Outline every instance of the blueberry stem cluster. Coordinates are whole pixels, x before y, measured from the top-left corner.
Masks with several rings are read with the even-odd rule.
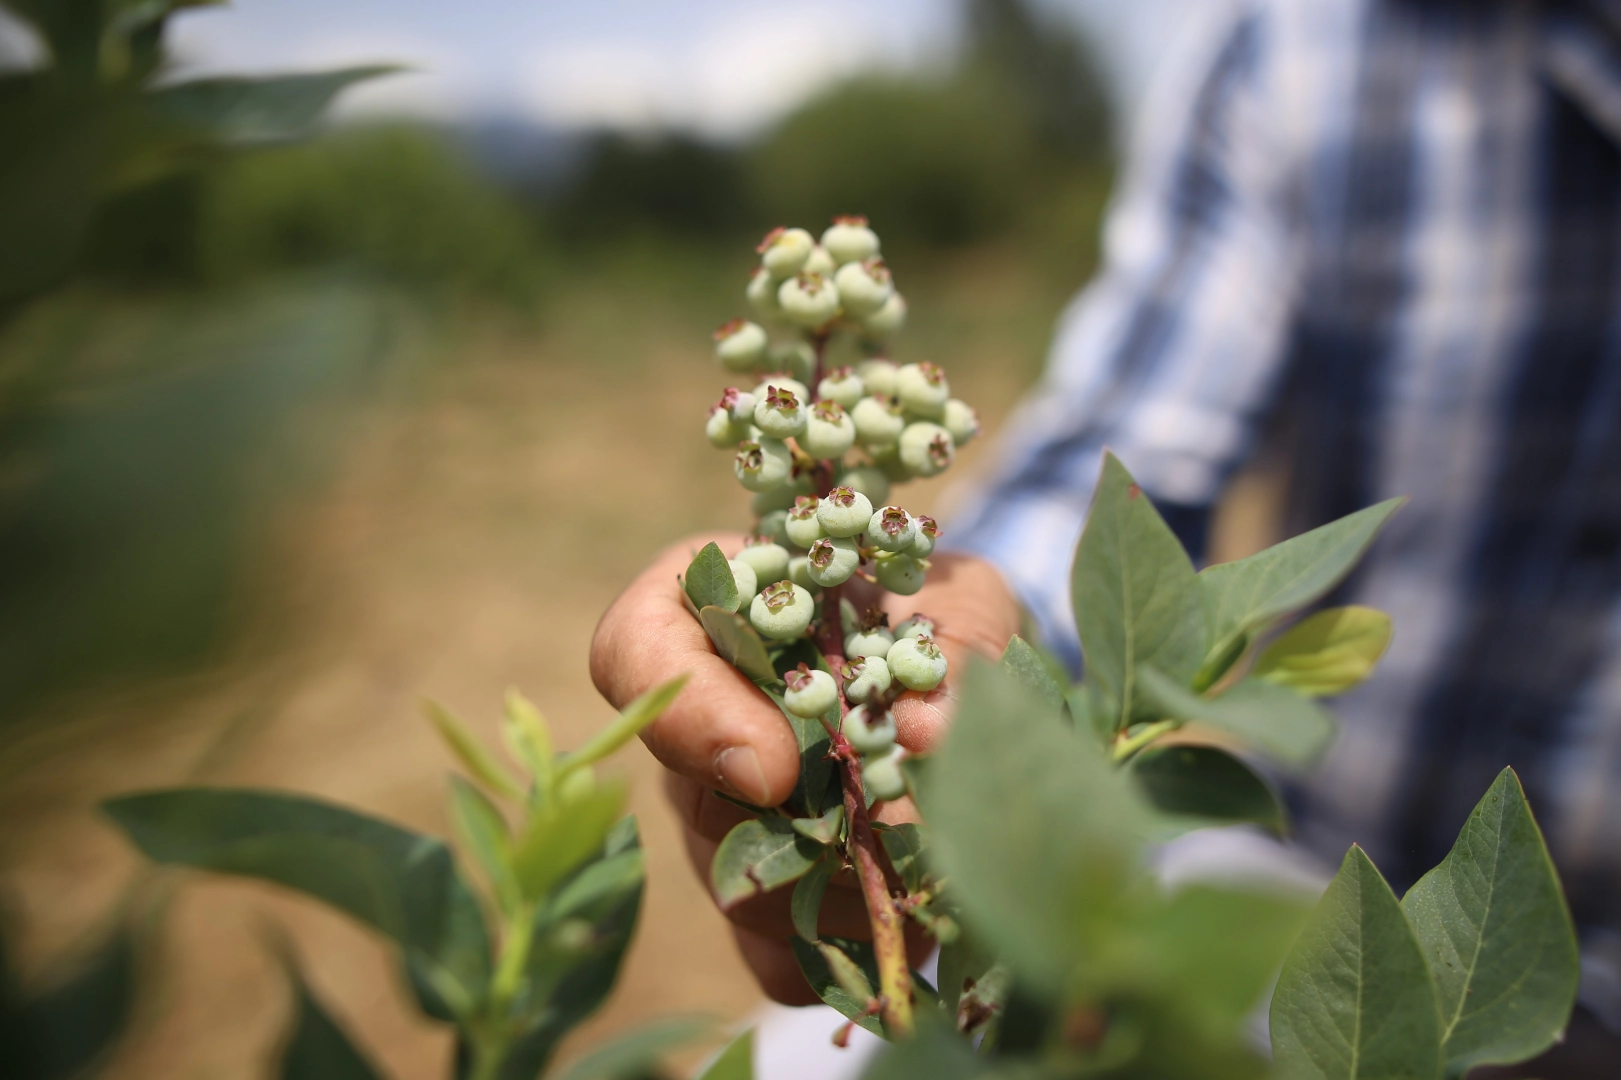
[[[911,1030],[911,984],[898,912],[867,810],[867,799],[898,799],[908,791],[890,705],[903,693],[932,691],[946,676],[946,659],[932,640],[933,622],[917,615],[892,632],[876,610],[861,618],[847,596],[856,581],[898,595],[913,595],[924,585],[939,530],[935,521],[889,501],[894,483],[940,475],[979,430],[977,415],[953,394],[944,369],[927,361],[897,365],[889,356],[889,341],[904,324],[908,308],[879,252],[880,240],[863,217],[838,217],[819,239],[804,229],[780,227],[765,235],[746,293],[758,321],[734,318],[714,332],[716,361],[728,372],[759,377],[754,387],[729,386],[709,412],[704,433],[713,446],[732,451],[734,477],[752,494],[756,523],[742,550],[729,562],[739,598],[737,610],[770,647],[786,647],[808,637],[815,641],[828,670],[788,672],[784,709],[828,724],[841,776],[849,830],[846,852],[859,875],[870,913],[882,985],[875,1006],[897,1035]],[[831,350],[850,345],[849,362],[829,363]]]

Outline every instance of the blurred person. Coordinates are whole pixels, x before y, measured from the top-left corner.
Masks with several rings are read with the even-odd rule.
[[[1106,231],[1105,270],[1062,316],[1044,380],[1006,428],[999,469],[947,531],[953,549],[919,595],[896,599],[896,614],[931,613],[956,671],[971,650],[995,657],[1027,608],[1056,652],[1078,668],[1067,573],[1105,445],[1116,451],[1196,553],[1227,479],[1259,453],[1288,462],[1287,535],[1398,494],[1412,496],[1339,598],[1392,613],[1398,639],[1375,679],[1339,702],[1343,736],[1319,772],[1291,793],[1299,846],[1331,864],[1353,840],[1366,847],[1400,892],[1443,857],[1475,802],[1504,764],[1518,770],[1554,851],[1583,939],[1581,1002],[1566,1043],[1530,1066],[1475,1076],[1616,1077],[1621,1066],[1621,0],[1242,0],[1213,11],[1149,99]],[[591,653],[596,684],[616,707],[676,671],[694,670],[694,685],[645,737],[663,764],[700,874],[737,813],[706,790],[721,786],[759,805],[779,802],[793,786],[798,753],[774,706],[712,651],[674,585],[697,539],[669,551],[604,616]],[[769,995],[787,1002],[811,1000],[789,949],[788,891],[729,912],[741,950]],[[942,734],[944,693],[898,708],[902,743],[924,750]],[[831,915],[841,933],[861,930],[860,899],[852,892]]]

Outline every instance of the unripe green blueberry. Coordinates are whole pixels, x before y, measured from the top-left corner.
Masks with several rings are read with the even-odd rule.
[[[792,640],[801,637],[811,622],[815,606],[809,591],[785,579],[767,587],[752,599],[749,611],[749,621],[760,634],[774,640]]]
[[[871,544],[885,552],[905,552],[913,543],[917,534],[917,523],[905,509],[897,506],[885,506],[874,512],[865,532]]]
[[[791,391],[800,403],[808,403],[811,399],[808,389],[804,383],[783,372],[773,372],[765,375],[753,391],[756,402],[768,396],[772,389]],[[749,420],[753,422],[752,412]]]
[[[892,645],[886,657],[892,676],[908,689],[923,692],[934,690],[944,679],[947,672],[947,659],[929,635],[900,638]]]
[[[841,484],[863,495],[869,500],[869,504],[882,504],[889,498],[891,482],[881,469],[872,465],[858,465],[845,471],[841,478]]]
[[[786,512],[785,530],[788,539],[793,545],[802,549],[807,549],[818,540],[826,536],[818,520],[816,511],[819,500],[813,496],[801,496],[796,501],[795,506]]]
[[[804,267],[816,245],[813,237],[805,229],[778,227],[766,234],[757,248],[763,267],[779,280],[790,277],[800,272]]]
[[[784,318],[778,298],[779,282],[767,269],[759,268],[751,277],[746,290],[746,296],[757,313],[768,320]]]
[[[896,379],[899,368],[891,361],[880,356],[862,361],[856,366],[856,373],[862,381],[867,394],[894,397],[896,392]]]
[[[905,795],[907,790],[904,777],[899,766],[905,755],[899,746],[895,746],[882,755],[864,758],[862,765],[862,778],[867,791],[878,801],[897,799]]]
[[[810,344],[802,340],[789,340],[771,346],[767,352],[767,363],[769,370],[782,373],[794,379],[802,388],[805,381],[811,378],[815,370],[815,352]],[[800,393],[801,401],[809,401],[808,395]]]
[[[779,581],[788,577],[790,555],[786,549],[767,536],[755,536],[745,539],[745,545],[736,557],[755,571],[758,581],[767,583]]]
[[[758,592],[758,578],[753,568],[746,563],[733,559],[728,561],[740,599],[739,606],[746,602]]]
[[[848,409],[852,408],[865,394],[863,382],[849,366],[834,368],[819,384],[817,391],[819,398],[824,401],[833,401]]]
[[[839,311],[840,300],[837,288],[829,277],[812,273],[801,273],[784,281],[779,288],[778,299],[786,318],[797,325],[812,329],[820,327],[832,320]]]
[[[904,408],[915,415],[931,419],[938,419],[943,413],[946,404],[950,397],[950,388],[944,372],[938,365],[925,361],[918,363],[905,365],[898,369],[896,377],[896,395]]]
[[[833,224],[822,233],[821,244],[838,264],[864,260],[877,255],[880,245],[879,237],[868,225],[867,218],[857,215],[844,215],[833,218]]]
[[[724,398],[722,402],[712,407],[705,428],[706,436],[713,446],[724,449],[732,449],[749,437],[750,425],[739,423],[734,420]]]
[[[880,341],[885,340],[902,329],[905,325],[907,314],[907,304],[903,296],[895,291],[878,311],[861,320],[862,329],[871,337]]]
[[[810,576],[808,556],[798,554],[790,559],[788,575],[790,581],[795,584],[813,594],[819,593],[820,588]]]
[[[907,554],[882,555],[875,559],[873,573],[881,587],[898,595],[913,595],[921,589],[925,580],[925,569],[920,561]]]
[[[822,401],[811,407],[805,430],[798,438],[799,447],[813,458],[820,460],[838,460],[855,444],[856,430],[853,420],[839,403],[831,401]]]
[[[734,463],[734,474],[747,490],[758,492],[770,491],[788,482],[792,471],[792,454],[779,439],[762,438],[741,442]]]
[[[895,629],[896,640],[921,636],[934,637],[935,625],[934,620],[924,615],[915,613]]]
[[[751,509],[758,518],[774,510],[786,510],[793,506],[799,496],[813,493],[813,483],[810,477],[802,474],[793,478],[789,483],[770,491],[756,494],[751,499]]]
[[[955,445],[949,433],[940,425],[924,421],[907,425],[899,440],[899,455],[902,462],[917,476],[932,477],[947,469],[954,459]]]
[[[756,401],[754,413],[754,422],[764,435],[774,439],[785,439],[797,436],[804,432],[808,418],[808,411],[802,399],[790,388],[774,385],[769,388],[765,396]]]
[[[917,535],[907,553],[916,558],[923,559],[932,554],[940,532],[939,526],[933,518],[926,515],[917,515],[916,520],[918,529]]]
[[[853,748],[862,755],[882,755],[895,745],[897,736],[895,720],[892,713],[880,704],[863,704],[849,711],[843,719],[842,732]]]
[[[817,515],[824,532],[830,537],[853,537],[864,531],[872,513],[871,504],[865,496],[846,486],[839,486],[832,489],[818,504]]]
[[[977,412],[963,401],[953,398],[946,402],[940,420],[941,425],[950,433],[956,446],[960,448],[969,442],[980,433],[981,427]]]
[[[739,318],[734,319],[717,329],[713,335],[716,342],[716,357],[723,367],[733,371],[746,372],[755,369],[764,358],[768,341],[766,333],[758,324]]]
[[[864,446],[871,448],[896,445],[907,425],[901,407],[891,398],[880,394],[863,397],[851,411],[858,441]]]
[[[800,664],[797,669],[788,672],[785,678],[787,688],[784,694],[784,705],[788,711],[802,718],[815,718],[823,716],[838,704],[838,686],[831,674],[822,670],[811,670],[804,664]]]
[[[803,268],[803,272],[817,273],[831,278],[837,270],[837,263],[824,247],[818,244],[813,249]]]
[[[846,537],[824,537],[812,543],[807,554],[809,576],[818,585],[825,588],[831,588],[842,584],[852,576],[860,564],[860,553],[856,540]]]
[[[781,546],[787,546],[788,542],[786,527],[788,511],[782,510],[773,510],[761,516],[754,531],[758,536],[766,538]]]
[[[876,257],[862,262],[850,262],[839,268],[833,279],[838,289],[841,304],[848,316],[858,319],[878,312],[888,300],[893,291],[891,274],[882,259]]]
[[[861,704],[881,699],[889,690],[892,683],[892,677],[884,657],[879,655],[852,658],[841,669],[841,676],[844,682],[846,698],[852,703]]]
[[[876,656],[885,658],[895,639],[887,627],[878,626],[869,628],[859,629],[846,637],[844,645],[846,658]]]

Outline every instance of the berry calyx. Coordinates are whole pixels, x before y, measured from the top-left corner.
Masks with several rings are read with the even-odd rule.
[[[800,448],[813,458],[820,460],[838,460],[854,445],[856,437],[855,424],[842,405],[834,401],[821,401],[811,407],[805,429],[798,438]]]
[[[771,491],[787,482],[792,474],[792,454],[780,440],[762,437],[740,443],[734,463],[734,473],[741,484],[750,491],[759,492]]]
[[[863,532],[871,518],[872,510],[871,504],[867,497],[842,484],[832,489],[818,504],[817,515],[823,530],[831,537],[853,537]]]
[[[805,431],[808,415],[801,398],[791,386],[773,384],[768,386],[765,395],[756,401],[752,422],[767,436],[777,439],[784,439],[796,436]]]
[[[803,636],[814,614],[814,602],[808,590],[784,579],[769,586],[753,598],[750,606],[749,619],[754,628],[765,637],[775,640],[793,640]]]
[[[825,588],[835,587],[844,583],[854,574],[860,563],[859,548],[853,539],[842,537],[824,537],[815,541],[810,547],[807,554],[809,576],[818,585]]]
[[[869,702],[851,710],[844,718],[842,732],[853,748],[863,755],[884,753],[894,746],[897,734],[895,720],[892,713],[881,705]]]
[[[788,688],[784,694],[784,707],[796,716],[809,719],[825,715],[838,705],[838,686],[831,674],[821,670],[812,670],[802,663],[784,677]]]
[[[916,520],[903,508],[896,506],[885,506],[874,513],[866,530],[866,535],[871,543],[882,550],[890,552],[902,552],[910,548],[915,540],[918,529]]]
[[[862,381],[848,365],[832,369],[820,382],[817,389],[818,396],[821,400],[837,402],[846,409],[850,409],[864,396],[865,388]]]
[[[790,321],[805,328],[814,329],[823,326],[836,316],[840,307],[839,291],[831,279],[821,274],[809,272],[801,272],[783,282],[778,291],[778,300],[784,315]]]
[[[790,542],[799,548],[807,549],[825,535],[817,518],[817,507],[819,500],[813,496],[800,496],[793,507],[786,512],[785,532]]]
[[[935,689],[945,678],[947,671],[947,660],[930,635],[921,635],[897,639],[885,657],[893,677],[908,689],[923,692]]]
[[[955,454],[955,444],[947,430],[937,424],[924,421],[907,425],[899,439],[899,456],[902,463],[914,474],[924,477],[932,477],[944,471],[952,464]]]
[[[935,519],[926,515],[918,515],[915,519],[917,526],[917,534],[907,553],[918,559],[926,558],[932,553],[941,531]]]
[[[892,677],[884,655],[870,655],[854,658],[842,666],[840,672],[846,698],[853,704],[861,704],[881,700],[888,692],[892,684]]]

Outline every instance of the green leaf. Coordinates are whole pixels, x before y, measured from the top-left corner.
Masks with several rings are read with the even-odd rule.
[[[335,96],[353,84],[402,71],[394,65],[371,65],[317,73],[261,78],[228,77],[200,79],[168,85],[148,95],[155,110],[171,123],[214,140],[249,145],[284,141],[305,136],[320,118]]]
[[[923,843],[920,827],[912,823],[889,825],[874,823],[874,830],[881,842],[896,872],[909,892],[914,892],[921,888],[924,878]]]
[[[700,610],[700,620],[719,656],[731,663],[756,683],[768,686],[779,682],[771,661],[769,652],[760,636],[743,616],[719,607],[710,607]]]
[[[1574,930],[1556,871],[1516,775],[1506,767],[1468,818],[1450,854],[1411,889],[1401,904],[1414,926],[1437,986],[1442,1020],[1443,1056],[1448,1075],[1461,1075],[1477,1065],[1514,1063],[1534,1056],[1552,1044],[1568,1022],[1580,976],[1579,954]]]
[[[495,889],[503,911],[512,911],[519,894],[511,863],[511,841],[507,823],[493,803],[478,789],[460,777],[451,775],[451,819],[460,842],[474,857]]]
[[[788,819],[779,816],[742,821],[730,831],[716,850],[711,869],[712,886],[717,900],[723,908],[729,908],[753,896],[776,889],[795,881],[807,873],[824,854],[821,846],[796,832]]]
[[[879,984],[876,960],[870,943],[829,936],[814,944],[795,936],[790,943],[807,981],[822,1000],[848,1019],[872,1033],[883,1037],[886,1033],[878,1015],[866,1015],[866,1009],[873,996],[872,987]]]
[[[110,800],[102,806],[147,856],[155,861],[268,880],[306,893],[354,917],[399,942],[426,1007],[432,1015],[465,1014],[479,1001],[489,980],[490,942],[474,895],[456,871],[450,851],[442,842],[322,801],[267,792],[197,788],[144,793]]]
[[[1340,694],[1368,678],[1388,646],[1392,633],[1392,621],[1386,613],[1369,607],[1347,606],[1318,611],[1283,633],[1261,653],[1250,676],[1287,687],[1307,696],[1322,697]]]
[[[823,845],[830,845],[836,843],[843,831],[844,819],[844,808],[842,804],[837,804],[823,815],[815,818],[795,818],[790,821],[792,828],[801,835]]]
[[[459,720],[447,710],[431,700],[424,703],[425,712],[447,746],[473,778],[491,791],[504,797],[518,799],[523,797],[525,791],[482,742]]]
[[[1314,764],[1332,742],[1336,730],[1333,718],[1316,704],[1288,688],[1255,679],[1244,679],[1216,698],[1199,697],[1154,669],[1143,669],[1142,688],[1164,716],[1185,721],[1198,721],[1237,736],[1251,747],[1285,765],[1300,768]]]
[[[728,561],[716,543],[712,542],[701,549],[691,562],[684,577],[683,587],[694,605],[700,610],[710,605],[736,613],[740,606],[741,598]]]
[[[1267,781],[1241,761],[1217,747],[1174,745],[1146,749],[1132,759],[1127,770],[1151,804],[1169,819],[1177,832],[1209,826],[1254,823],[1281,837],[1286,829],[1286,814],[1278,794]]]
[[[1025,687],[1035,699],[1056,710],[1061,709],[1065,703],[1065,688],[1054,675],[1052,667],[1036,648],[1019,636],[1015,634],[1009,641],[1000,660],[1001,667],[1016,681]]]
[[[534,779],[538,794],[543,796],[550,792],[555,765],[553,743],[549,726],[536,706],[515,689],[509,689],[505,698],[501,733],[508,750]]]
[[[914,1037],[882,1047],[861,1075],[864,1080],[965,1080],[980,1076],[1019,1077],[1028,1080],[1043,1080],[1051,1074],[1034,1069],[1018,1070],[999,1068],[996,1057],[977,1053],[971,1045],[942,1023],[920,1023]]]
[[[1282,616],[1303,609],[1326,594],[1349,574],[1388,519],[1407,500],[1403,497],[1387,500],[1281,543],[1248,558],[1207,567],[1197,575],[1209,613],[1214,653],[1223,651],[1235,636],[1261,627]]]
[[[1151,719],[1152,706],[1141,694],[1137,671],[1151,664],[1185,684],[1194,676],[1209,646],[1206,616],[1192,565],[1178,540],[1116,457],[1106,452],[1086,524],[1077,548],[1072,576],[1072,594],[1088,681],[1096,684],[1122,728],[1137,720]]]
[[[952,885],[954,898],[989,948],[1004,955],[1030,985],[1057,992],[1094,944],[1120,891],[1136,878],[1148,812],[1126,778],[1111,767],[1097,743],[995,667],[974,661],[959,685],[960,698],[950,733],[931,759],[918,799],[929,827],[931,868]]]
[[[713,1021],[702,1017],[673,1016],[660,1018],[618,1036],[562,1071],[559,1080],[638,1080],[663,1074],[658,1065],[661,1059],[675,1048],[700,1038],[713,1029]]]
[[[829,854],[817,862],[796,884],[791,901],[791,917],[796,933],[807,941],[814,942],[819,940],[818,922],[820,909],[826,890],[837,867],[839,861]]]
[[[615,824],[601,850],[564,882],[536,912],[533,924],[533,945],[526,971],[528,988],[522,1013],[531,1026],[514,1044],[502,1068],[500,1080],[532,1080],[541,1073],[560,1040],[600,1006],[612,990],[635,928],[645,880],[645,861],[632,816]],[[583,945],[578,930],[589,930]]]
[[[1375,1078],[1429,1079],[1440,1076],[1440,1027],[1435,987],[1413,929],[1384,879],[1358,846],[1352,847],[1283,965],[1271,1005],[1270,1022],[1275,1060],[1283,1076],[1333,1080],[1371,1080]]]
[[[382,1075],[329,1015],[303,979],[289,963],[289,971],[295,992],[297,1005],[297,1018],[294,1028],[281,1050],[278,1073],[284,1080],[377,1080]]]
[[[745,1030],[724,1047],[699,1074],[696,1080],[754,1080],[753,1057],[753,1028]]]
[[[627,790],[622,782],[613,780],[577,793],[570,800],[560,798],[533,813],[514,845],[513,858],[514,875],[524,896],[532,901],[543,898],[561,881],[602,848],[609,833],[622,816]]]
[[[686,672],[637,697],[620,713],[619,717],[589,739],[586,744],[565,756],[559,766],[559,773],[564,774],[608,757],[659,717],[677,697],[691,676]]]

